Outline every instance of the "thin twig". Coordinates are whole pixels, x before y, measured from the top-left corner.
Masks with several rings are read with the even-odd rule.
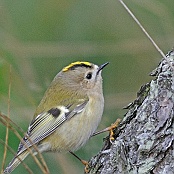
[[[9,135],[9,123],[7,123],[6,130],[5,144],[4,149],[3,157],[2,164],[2,172],[4,170],[5,162],[7,154],[8,139]],[[11,66],[10,64],[9,73],[9,81],[8,96],[8,112],[7,117],[10,118],[10,100],[11,86],[11,79],[12,81],[11,77],[12,73],[11,75]]]
[[[120,2],[126,10],[131,16],[141,29],[151,42],[155,47],[157,50],[162,56],[166,61],[172,69],[174,72],[174,68],[169,60],[168,60],[163,52],[158,46],[152,38],[145,29],[139,21],[132,12],[122,0],[119,0]]]
[[[0,139],[0,144],[4,145],[5,146],[6,145],[7,147],[7,148],[15,157],[16,154],[14,150],[8,145],[7,146],[4,141]],[[28,172],[29,174],[33,174],[32,170],[29,168],[27,164],[24,163],[26,162],[21,161],[21,163],[25,168]]]
[[[1,118],[0,116],[0,122],[6,126],[7,126],[7,122],[8,124],[8,126],[19,139],[26,149],[30,154],[36,163],[44,174],[48,174],[50,173],[45,161],[44,162],[44,158],[43,158],[41,153],[39,151],[36,145],[34,144],[33,144],[31,140],[27,137],[29,139],[30,143],[32,143],[33,145],[32,146],[36,151],[39,155],[40,160],[41,158],[42,165],[40,162],[37,158],[33,153],[31,149],[27,146],[23,139],[13,126],[17,127],[17,129],[19,129],[24,135],[25,137],[25,135],[24,131],[11,120],[11,119],[4,115],[0,113]],[[19,160],[21,159],[17,157]]]

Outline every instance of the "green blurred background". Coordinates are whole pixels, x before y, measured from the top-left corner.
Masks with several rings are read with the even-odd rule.
[[[0,0],[0,111],[7,114],[8,106],[8,88],[10,80],[9,66],[12,65],[11,80],[12,86],[11,90],[10,111],[10,116],[13,121],[26,131],[34,112],[46,89],[56,74],[65,66],[74,61],[81,60],[90,61],[97,64],[101,64],[109,61],[110,65],[103,71],[105,104],[105,110],[99,129],[104,128],[114,122],[118,116],[122,118],[125,112],[122,108],[135,99],[140,86],[148,82],[153,78],[147,75],[157,66],[161,56],[153,46],[137,25],[121,5],[118,0],[52,0],[48,1],[44,0]],[[173,47],[174,25],[174,1],[170,0],[124,0],[159,46],[165,53]],[[45,159],[52,174],[60,173],[71,174],[83,173],[83,165],[70,154],[44,153]],[[94,155],[101,149],[103,138],[109,133],[107,133],[91,138],[89,142],[81,149],[76,153],[82,158],[87,160]],[[19,141],[10,131],[9,144],[16,152]],[[41,173],[31,157],[24,160],[37,174]],[[5,139],[5,127],[0,123],[0,139]],[[14,172],[14,174],[21,172],[26,173],[24,168],[21,164]],[[0,166],[2,162],[2,156],[4,147],[0,143]],[[6,164],[10,161],[13,155],[8,151]]]

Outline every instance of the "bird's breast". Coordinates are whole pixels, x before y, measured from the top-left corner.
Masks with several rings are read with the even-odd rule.
[[[85,144],[90,137],[95,131],[96,130],[103,114],[104,100],[102,95],[101,97],[97,99],[93,97],[89,99],[89,101],[86,105],[82,112],[78,114],[73,116],[70,120],[65,121],[56,131],[56,132],[51,135],[53,136],[48,137],[49,141],[50,143],[51,141],[51,150],[60,151],[74,151],[78,149]]]

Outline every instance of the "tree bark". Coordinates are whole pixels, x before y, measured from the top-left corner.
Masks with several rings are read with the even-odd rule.
[[[158,66],[150,75],[155,77],[155,79],[143,86],[141,88],[137,95],[137,99],[133,102],[127,106],[128,111],[125,115],[124,118],[117,129],[114,130],[115,136],[115,140],[112,142],[110,142],[109,137],[106,138],[102,150],[94,157],[89,161],[89,173],[94,174],[125,174],[129,173],[134,174],[144,174],[148,173],[153,174],[174,174],[174,49],[166,55],[167,59],[162,59]]]

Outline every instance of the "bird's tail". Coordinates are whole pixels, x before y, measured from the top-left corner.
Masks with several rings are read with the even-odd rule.
[[[2,174],[7,174],[12,172],[21,162],[22,161],[28,156],[29,152],[26,150],[19,155],[14,157],[10,163],[9,164],[4,171],[4,173]]]

